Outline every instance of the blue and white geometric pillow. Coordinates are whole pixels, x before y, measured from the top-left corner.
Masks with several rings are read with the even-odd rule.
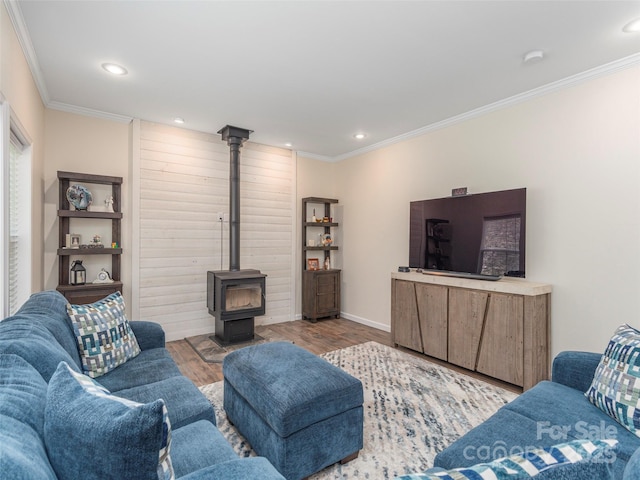
[[[54,375],[52,389],[56,389],[63,397],[74,391],[69,382],[73,378],[82,389],[62,407],[57,400],[57,406],[49,405],[47,410],[45,424],[59,425],[77,434],[65,440],[50,442],[50,450],[60,454],[55,457],[65,456],[55,449],[70,449],[77,452],[79,447],[72,442],[77,441],[83,444],[100,444],[100,441],[109,441],[109,433],[119,432],[132,438],[112,438],[113,445],[107,447],[117,460],[118,469],[138,464],[140,452],[147,450],[146,442],[150,442],[158,447],[157,466],[155,470],[158,480],[175,480],[174,472],[170,455],[171,443],[171,426],[166,406],[163,400],[159,400],[162,405],[162,428],[154,428],[154,424],[159,426],[160,418],[150,420],[149,406],[113,395],[105,388],[89,377],[73,370],[63,361]],[[93,467],[99,468],[98,463],[89,457],[85,466],[77,467],[83,461],[78,458],[74,466],[90,477],[97,472],[90,472]],[[110,473],[121,478],[130,478],[143,475],[141,471],[135,472],[126,470]],[[63,476],[68,465],[56,467],[56,473]],[[148,427],[160,434],[157,438],[150,437]],[[55,427],[48,429],[46,425],[45,438],[50,430],[56,431]],[[76,410],[78,404],[84,406],[81,411]]]
[[[628,325],[621,325],[616,331],[610,340],[597,368],[591,385],[585,394],[589,401],[606,413],[634,434],[640,437],[640,331]]]
[[[82,363],[83,372],[93,378],[103,375],[136,356],[140,353],[139,345],[126,317],[124,300],[120,292],[116,292],[93,304],[79,305],[66,305],[76,338]]]
[[[469,467],[429,473],[417,473],[400,476],[395,480],[522,480],[534,477],[538,474],[552,468],[567,466],[588,460],[607,462],[612,460],[609,453],[619,441],[610,439],[598,440],[581,439],[549,447],[532,449],[525,452],[498,459],[492,462],[479,464]]]

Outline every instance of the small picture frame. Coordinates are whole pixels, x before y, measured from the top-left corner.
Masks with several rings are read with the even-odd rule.
[[[307,260],[307,270],[314,271],[319,270],[319,259],[317,258],[310,258],[308,259]]]
[[[81,242],[81,235],[77,234],[69,234],[70,244],[69,248],[80,248]]]

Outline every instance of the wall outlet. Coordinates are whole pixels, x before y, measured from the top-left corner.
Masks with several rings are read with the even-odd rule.
[[[217,214],[217,218],[219,222],[222,222],[224,218],[224,216],[223,212],[218,212]]]

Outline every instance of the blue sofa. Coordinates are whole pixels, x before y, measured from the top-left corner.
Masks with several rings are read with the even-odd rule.
[[[108,458],[111,444],[87,444],[77,451],[65,452],[66,443],[74,436],[72,430],[66,438],[57,438],[45,421],[46,413],[72,403],[73,396],[59,397],[66,390],[59,388],[52,393],[52,379],[63,374],[67,364],[67,372],[81,372],[81,362],[75,337],[67,311],[67,300],[55,290],[34,294],[16,314],[0,322],[0,470],[2,478],[21,479],[55,479],[60,476],[53,464],[60,464],[60,456],[52,461],[51,452],[68,454],[69,463],[94,455],[101,456],[105,465],[121,462],[121,458]],[[140,354],[95,380],[114,395],[149,406],[151,410],[163,404],[158,399],[164,400],[163,410],[170,420],[170,458],[176,478],[188,480],[207,479],[284,479],[271,464],[262,457],[239,458],[215,426],[215,414],[209,402],[193,383],[182,375],[166,349],[164,333],[160,326],[152,322],[135,321],[129,322],[140,347]],[[101,418],[99,411],[91,419],[98,425],[111,423],[112,418]],[[109,473],[104,471],[96,476],[83,473],[83,478],[110,478]],[[143,478],[142,474],[134,472],[130,478]],[[145,455],[140,451],[140,464]],[[155,455],[157,465],[158,449]]]
[[[586,480],[611,478],[617,480],[640,480],[640,439],[590,402],[583,393],[589,389],[602,354],[582,352],[563,352],[554,359],[552,371],[552,381],[543,381],[503,407],[490,418],[460,438],[436,456],[433,466],[443,469],[466,467],[485,462],[533,447],[547,447],[578,439],[614,439],[618,441],[614,454],[615,461],[608,466],[606,474],[594,470],[604,465],[582,465],[579,473],[563,474],[550,472],[545,478]]]

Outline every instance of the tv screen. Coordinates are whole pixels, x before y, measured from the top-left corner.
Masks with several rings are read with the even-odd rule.
[[[525,277],[525,265],[526,188],[410,202],[410,234],[409,267],[420,269],[486,276],[506,276]]]

